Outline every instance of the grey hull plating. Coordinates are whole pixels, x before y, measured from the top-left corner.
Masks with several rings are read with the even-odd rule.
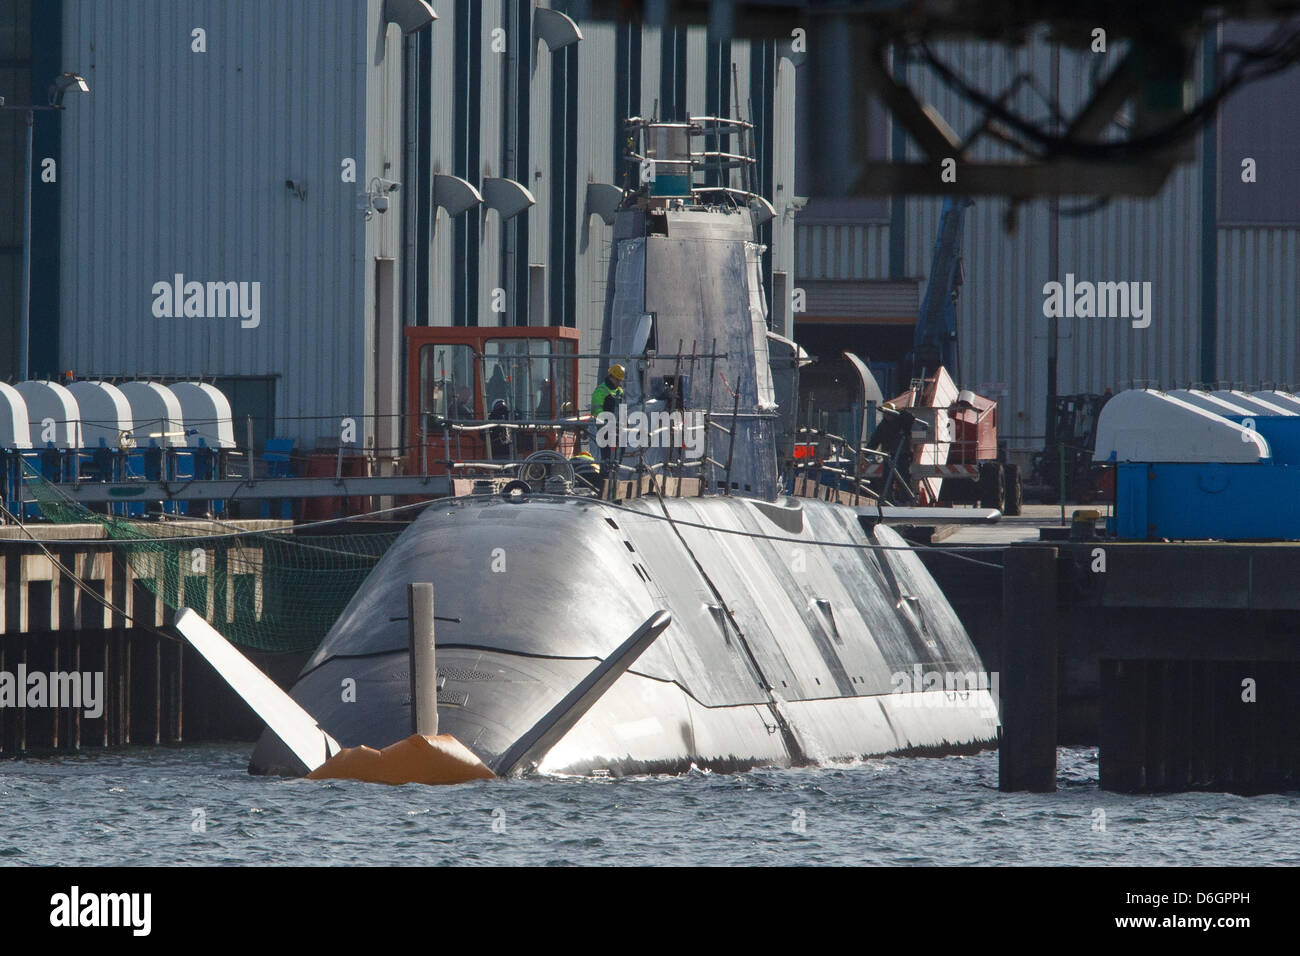
[[[293,696],[340,744],[383,747],[411,733],[406,627],[406,584],[433,581],[439,615],[461,620],[437,625],[440,731],[454,735],[489,765],[657,609],[668,609],[674,621],[658,640],[540,763],[542,772],[583,773],[602,768],[620,774],[703,768],[726,769],[832,761],[895,753],[943,753],[977,748],[996,739],[997,709],[989,692],[902,694],[924,673],[978,675],[983,665],[955,614],[918,559],[888,527],[865,531],[850,508],[799,498],[770,503],[740,498],[643,499],[616,506],[585,498],[534,496],[515,503],[492,497],[435,501],[393,545],[327,636],[291,691]],[[269,732],[253,753],[252,771],[296,773],[299,767]],[[875,544],[898,550],[841,546]]]

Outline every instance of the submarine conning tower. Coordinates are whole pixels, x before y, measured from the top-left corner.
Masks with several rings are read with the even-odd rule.
[[[771,206],[753,191],[752,126],[742,120],[692,116],[688,122],[661,122],[632,117],[626,123],[627,186],[615,220],[601,348],[600,379],[615,361],[626,366],[625,407],[629,419],[639,411],[650,424],[648,446],[633,452],[642,467],[700,476],[706,493],[775,499],[779,491],[777,452],[778,408],[768,350],[768,311],[762,279],[763,246],[756,238],[756,223],[770,217]],[[684,424],[655,432],[653,423],[677,411]]]

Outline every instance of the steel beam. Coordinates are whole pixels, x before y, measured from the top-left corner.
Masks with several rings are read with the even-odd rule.
[[[137,482],[65,484],[57,486],[61,494],[80,503],[213,499],[218,500],[257,500],[289,498],[345,497],[383,495],[447,496],[451,491],[451,480],[446,476],[377,476],[345,478],[276,478],[256,480],[236,479],[178,482]]]

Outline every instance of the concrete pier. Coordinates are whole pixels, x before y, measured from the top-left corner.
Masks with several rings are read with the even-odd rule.
[[[105,537],[99,525],[28,525],[26,530],[13,526],[0,527],[0,755],[5,757],[137,744],[166,744],[205,739],[253,739],[262,728],[259,719],[208,667],[167,631],[171,612],[154,588],[164,574],[163,555],[136,555],[125,561],[121,547]],[[215,586],[212,580],[173,577],[188,592],[182,596],[215,625],[260,613],[261,582],[235,579],[231,588]],[[302,665],[306,654],[248,654],[275,678],[288,681]],[[247,531],[282,526],[285,522],[236,522]],[[58,568],[56,561],[83,579],[87,587],[80,587]],[[211,557],[211,567],[224,566],[225,553],[217,547]]]
[[[1034,735],[1054,720],[1057,745],[1098,745],[1101,787],[1119,792],[1167,792],[1199,789],[1246,793],[1287,791],[1300,787],[1300,588],[1300,543],[1051,541],[1056,551],[1055,626],[1041,571],[1028,554],[1043,547],[1026,539],[965,549],[961,533],[920,556],[954,606],[990,670],[1000,672],[1004,710],[1003,789],[1030,789],[1025,754],[1042,750]],[[1044,662],[1054,657],[1057,685],[1054,704],[1041,684]],[[1005,567],[1005,571],[958,561],[937,552],[949,548]],[[1016,706],[1027,702],[1038,728]],[[1025,649],[1025,640],[1038,640],[1037,654]],[[1040,614],[1035,625],[1025,623],[1032,613]]]
[[[1010,549],[1005,553],[1002,580],[1003,628],[1001,688],[1002,732],[999,748],[1000,788],[1007,791],[1053,792],[1056,788],[1057,600],[1057,549],[1050,547],[1027,546]]]

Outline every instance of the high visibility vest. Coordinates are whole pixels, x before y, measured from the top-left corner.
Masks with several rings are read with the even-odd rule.
[[[592,415],[595,416],[606,410],[613,411],[623,396],[623,390],[621,386],[611,389],[605,382],[601,382],[593,392],[592,401]],[[614,407],[606,408],[612,398]]]

